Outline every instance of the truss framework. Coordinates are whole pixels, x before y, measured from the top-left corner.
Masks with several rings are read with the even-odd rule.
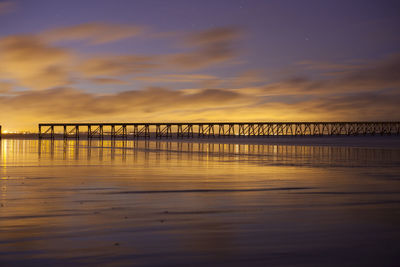
[[[50,138],[54,139],[56,135],[62,135],[64,139],[73,138],[79,139],[86,136],[88,139],[97,138],[102,139],[106,137],[113,139],[119,138],[126,139],[155,137],[156,138],[203,138],[226,137],[258,137],[281,136],[336,136],[377,135],[400,135],[400,122],[250,122],[246,123],[242,122],[219,122],[211,123],[207,123],[59,123],[53,124],[43,123],[39,124],[39,138]]]

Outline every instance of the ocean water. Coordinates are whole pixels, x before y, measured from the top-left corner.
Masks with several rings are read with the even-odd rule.
[[[377,146],[313,145],[308,138],[307,145],[285,144],[251,144],[163,141],[104,141],[22,140],[2,139],[0,152],[0,266],[64,266],[68,265],[119,266],[400,266],[400,148],[389,144]]]

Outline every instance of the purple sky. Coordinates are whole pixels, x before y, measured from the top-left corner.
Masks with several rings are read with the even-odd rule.
[[[397,109],[385,100],[399,97],[399,77],[398,79],[400,43],[400,1],[370,1],[270,0],[156,1],[88,1],[20,0],[16,1],[0,1],[0,59],[6,63],[0,64],[0,103],[14,103],[14,107],[22,106],[15,116],[25,123],[32,118],[23,119],[22,111],[53,121],[91,121],[103,116],[107,120],[126,118],[130,122],[138,113],[144,119],[176,120],[181,115],[179,110],[186,109],[189,120],[203,120],[210,117],[221,119],[232,113],[231,120],[240,119],[290,120],[291,116],[283,116],[270,112],[275,106],[288,114],[304,114],[303,118],[292,115],[293,119],[316,119],[309,114],[319,112],[318,107],[340,100],[346,102],[345,106],[332,105],[330,116],[328,110],[320,110],[326,119],[344,119],[352,102],[361,106],[360,99],[365,99],[366,106],[373,99],[381,99],[369,117],[362,116],[362,109],[356,109],[348,119],[399,119],[392,113]],[[103,107],[115,103],[123,107],[129,104],[122,101],[121,92],[137,94],[144,98],[141,102],[155,102],[154,95],[160,93],[147,90],[154,87],[168,91],[166,98],[172,103],[189,100],[196,109],[183,105],[176,109],[166,109],[169,116],[161,116],[163,109],[155,111],[143,107],[125,112]],[[66,108],[42,108],[37,99],[45,94],[50,95],[67,106],[70,100],[71,91],[80,99],[87,98],[97,103],[95,109],[65,116]],[[140,33],[118,37],[112,36],[119,28],[140,27]],[[21,125],[0,117],[0,123],[21,130]],[[229,112],[231,108],[242,109],[246,115]],[[209,104],[197,107],[198,98]],[[126,68],[116,70],[115,63]],[[310,109],[308,114],[299,104]],[[98,99],[106,94],[110,99]],[[222,106],[215,105],[220,101],[224,102]],[[382,106],[389,106],[382,113]],[[160,107],[169,104],[161,102]],[[20,54],[27,53],[26,59]],[[101,62],[93,62],[101,57]],[[77,109],[84,107],[83,102]]]

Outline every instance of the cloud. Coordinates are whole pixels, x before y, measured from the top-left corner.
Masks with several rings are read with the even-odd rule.
[[[311,79],[303,76],[289,78],[279,82],[269,84],[263,87],[262,91],[266,94],[331,94],[375,91],[385,89],[395,89],[399,90],[400,86],[400,54],[397,54],[379,61],[371,62],[361,65],[356,68],[345,68],[346,71],[337,74],[327,78]]]
[[[375,62],[359,70],[356,70],[350,73],[339,79],[338,84],[345,84],[354,88],[372,88],[370,89],[378,88],[382,89],[385,88],[389,88],[400,87],[400,54],[397,54],[379,62]]]
[[[0,15],[9,13],[15,10],[16,6],[16,3],[11,1],[2,1],[4,2],[0,2]]]
[[[235,28],[217,28],[189,35],[183,42],[183,51],[179,53],[159,55],[107,54],[83,55],[77,50],[64,48],[57,42],[63,40],[80,40],[92,44],[117,41],[134,35],[133,31],[124,35],[122,31],[112,36],[112,30],[100,31],[97,23],[60,29],[37,35],[14,35],[0,39],[0,121],[6,122],[7,127],[25,129],[29,126],[34,130],[39,121],[201,121],[245,121],[342,120],[399,120],[398,105],[400,99],[400,54],[377,61],[359,62],[355,65],[331,64],[327,62],[300,62],[301,67],[313,71],[313,76],[292,76],[270,83],[260,71],[243,69],[239,74],[222,77],[215,75],[195,73],[187,71],[230,62],[237,56],[236,43],[242,32]],[[97,85],[123,85],[126,90],[130,82],[135,83],[135,88],[144,83],[151,85],[141,90],[132,90],[102,94],[80,90],[79,81],[87,88],[87,82]],[[174,86],[174,82],[180,89],[167,89],[165,85]],[[25,86],[26,91],[12,89]]]
[[[235,54],[232,43],[240,36],[240,32],[235,28],[217,28],[188,35],[184,41],[185,47],[192,51],[175,54],[153,55],[144,55],[122,54],[118,55],[108,54],[103,54],[84,56],[78,50],[71,48],[67,49],[54,41],[71,40],[82,40],[91,44],[96,44],[115,41],[130,37],[140,33],[141,27],[99,23],[88,23],[74,26],[54,29],[35,35],[12,35],[0,39],[0,79],[8,79],[29,90],[42,90],[56,87],[69,86],[83,80],[99,84],[122,84],[120,76],[132,76],[142,73],[158,70],[170,72],[175,69],[176,73],[170,74],[161,74],[160,78],[165,82],[198,83],[205,87],[219,86],[220,80],[207,77],[182,76],[181,71],[191,69],[208,66],[226,61],[233,58]],[[150,82],[151,78],[143,76],[139,80]]]
[[[122,80],[109,78],[94,78],[90,80],[90,81],[96,84],[116,84],[121,85],[128,84],[128,82]]]
[[[91,120],[111,120],[122,117],[129,121],[135,120],[162,119],[164,120],[169,119],[179,120],[180,115],[171,118],[171,114],[181,114],[183,119],[198,112],[208,109],[221,109],[233,106],[240,106],[248,101],[246,96],[243,96],[239,93],[231,92],[215,89],[205,89],[196,93],[188,94],[183,91],[172,90],[164,88],[152,87],[144,90],[136,91],[128,91],[114,94],[104,95],[98,95],[71,88],[61,88],[39,91],[23,92],[14,96],[0,96],[0,120],[7,120],[11,126],[14,124],[29,125],[32,130],[36,128],[35,124],[39,121],[73,121],[82,120],[86,121]],[[5,111],[13,109],[11,114]]]
[[[42,37],[46,40],[50,42],[83,40],[92,45],[101,44],[119,41],[125,39],[138,35],[142,33],[144,29],[143,27],[128,25],[124,25],[107,23],[95,22],[91,22],[93,23],[88,23],[65,27],[53,29],[42,33]]]
[[[257,102],[254,98],[249,100],[246,105],[228,107],[221,109],[205,109],[199,112],[186,112],[183,118],[194,121],[199,120],[210,121],[311,121],[378,121],[383,120],[396,121],[400,121],[400,116],[398,112],[398,104],[400,101],[400,93],[362,93],[355,95],[327,96],[305,100],[297,101],[293,103],[287,103],[280,101],[272,101],[264,103]]]
[[[174,64],[182,68],[195,69],[201,68],[220,63],[233,59],[236,55],[236,51],[234,47],[234,42],[241,36],[241,32],[237,28],[229,27],[223,28],[216,28],[192,34],[186,38],[184,42],[185,46],[191,48],[192,51],[177,54],[170,56],[169,61]]]
[[[253,85],[259,83],[265,83],[266,79],[262,77],[260,72],[255,70],[249,70],[238,74],[232,77],[219,77],[214,75],[198,74],[164,74],[158,75],[150,74],[146,76],[140,76],[134,77],[134,80],[144,81],[150,83],[190,83],[196,85],[200,85],[200,88],[241,88]]]
[[[348,74],[323,80],[303,79],[289,79],[281,83],[273,83],[280,86],[280,94],[271,94],[265,93],[265,87],[244,87],[232,89],[212,89],[206,88],[174,90],[160,87],[150,87],[143,90],[135,90],[101,95],[71,88],[60,88],[37,91],[29,91],[7,96],[0,96],[0,120],[8,122],[6,126],[24,129],[28,126],[32,129],[36,129],[36,123],[40,121],[124,121],[128,122],[139,121],[275,121],[283,121],[358,120],[362,121],[379,120],[400,120],[398,105],[400,101],[400,93],[396,71],[398,66],[396,56],[363,67]],[[161,77],[179,81],[206,80],[214,76],[190,74],[186,75],[166,75]],[[118,83],[119,80],[103,77],[93,77],[100,83]],[[330,91],[332,84],[341,85],[341,88],[354,88],[349,90]],[[368,80],[369,86],[366,90],[358,83]],[[285,88],[282,84],[292,84]],[[388,85],[394,89],[387,90]],[[12,114],[6,111],[13,109]],[[239,81],[244,83],[246,79]]]
[[[362,66],[361,62],[354,62],[351,64],[332,63],[330,62],[321,62],[308,60],[305,60],[295,63],[299,66],[306,69],[312,70],[327,71],[331,72],[333,71],[337,71],[342,72],[348,70],[356,70],[361,68]]]
[[[400,92],[365,92],[361,93],[348,95],[326,96],[300,103],[305,106],[296,108],[301,113],[305,112],[310,113],[314,111],[319,112],[314,115],[315,118],[321,118],[321,115],[328,120],[359,120],[363,121],[384,120],[399,120],[400,118],[398,114],[398,104],[400,101]]]
[[[298,98],[293,102],[288,102],[277,99],[248,94],[243,94],[241,90],[207,89],[200,89],[192,91],[180,90],[174,90],[158,87],[152,87],[142,90],[134,90],[105,95],[100,95],[71,88],[61,88],[39,91],[25,92],[10,96],[0,96],[0,120],[8,122],[6,126],[36,129],[36,124],[40,121],[56,122],[97,121],[123,121],[127,122],[148,121],[268,121],[297,121],[344,120],[348,121],[357,120],[399,120],[398,105],[400,98],[400,92],[364,92],[352,94],[332,95],[325,95],[302,99]],[[12,114],[6,111],[13,109]]]
[[[162,113],[183,108],[189,108],[194,111],[211,107],[223,107],[242,103],[245,98],[238,93],[214,89],[204,89],[198,92],[187,95],[184,91],[174,90],[158,87],[151,87],[140,91],[133,90],[114,94],[104,95],[99,95],[91,93],[87,93],[73,88],[61,88],[39,91],[23,92],[16,96],[0,97],[0,101],[2,108],[7,105],[11,105],[20,110],[28,110],[30,114],[34,113],[41,116],[55,118],[67,118],[71,116],[74,118],[85,118],[89,115],[100,116],[108,116],[118,114],[126,114],[131,112],[148,113],[160,112]]]
[[[269,80],[262,73],[261,71],[253,69],[249,69],[241,72],[235,75],[236,76],[220,78],[219,83],[220,85],[225,87],[226,88],[240,88],[238,89],[252,87],[260,84],[264,84]]]
[[[22,35],[20,36],[11,36],[0,39],[0,78],[11,79],[15,80],[18,85],[36,89],[41,89],[69,84],[70,80],[66,66],[71,59],[71,54],[65,49],[51,46],[34,36]]]
[[[0,93],[6,93],[11,91],[13,86],[12,87],[12,83],[1,81],[0,82]]]
[[[163,83],[195,83],[213,80],[217,79],[217,77],[212,75],[194,74],[162,74],[162,75],[140,76],[134,78],[135,80],[146,81],[144,82]]]
[[[86,60],[79,65],[77,70],[80,70],[83,75],[91,77],[96,76],[116,76],[133,74],[145,72],[150,70],[156,67],[156,64],[152,62],[152,57],[145,56],[125,55],[111,55],[109,56],[96,56]]]
[[[265,84],[266,78],[262,77],[261,72],[256,70],[246,70],[248,71],[241,72],[233,76],[221,77],[213,75],[201,74],[163,74],[155,75],[151,73],[145,76],[138,76],[134,77],[134,80],[142,81],[147,83],[158,84],[174,83],[191,84],[192,87],[191,90],[199,89],[204,88],[229,88],[234,89],[236,88],[241,89],[256,85],[257,84]]]
[[[25,87],[29,89],[37,89],[41,90],[55,87],[71,85],[76,80],[86,78],[95,83],[116,83],[116,77],[123,75],[131,75],[148,71],[156,67],[156,64],[152,62],[153,58],[148,56],[124,55],[96,55],[89,58],[84,58],[76,51],[53,45],[37,36],[29,35],[14,35],[0,39],[0,79],[5,79],[14,80],[17,85]]]

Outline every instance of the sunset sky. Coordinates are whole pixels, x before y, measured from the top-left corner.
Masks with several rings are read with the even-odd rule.
[[[142,1],[96,1],[17,0],[13,1],[0,1],[0,124],[9,131],[36,130],[38,122],[110,122],[243,121],[400,120],[400,0],[336,0],[332,1],[310,0],[262,0]]]

